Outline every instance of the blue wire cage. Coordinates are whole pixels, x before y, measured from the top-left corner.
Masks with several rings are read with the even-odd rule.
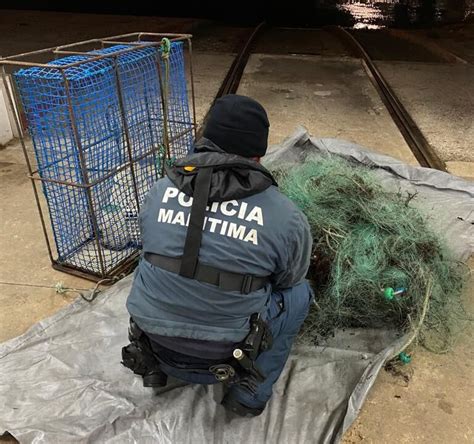
[[[116,274],[121,265],[137,254],[140,247],[140,238],[137,220],[139,208],[151,186],[164,173],[162,168],[166,157],[177,158],[185,156],[192,147],[194,122],[189,109],[183,41],[175,41],[166,50],[158,44],[140,42],[119,44],[78,55],[73,55],[52,61],[47,64],[18,70],[13,76],[34,148],[38,173],[47,204],[57,255],[53,262],[58,269],[71,270],[102,278]]]

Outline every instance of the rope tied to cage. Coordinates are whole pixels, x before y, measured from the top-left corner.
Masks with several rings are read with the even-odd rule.
[[[127,276],[126,272],[121,274],[99,280],[93,288],[87,290],[89,297],[84,293],[84,289],[78,289],[71,287],[67,287],[60,281],[55,284],[54,289],[57,294],[65,294],[69,292],[77,293],[84,300],[90,303],[94,301],[95,299],[101,292],[100,285],[109,284],[113,284]]]
[[[161,40],[161,57],[164,59],[170,58],[169,57],[171,49],[171,43],[169,39],[165,37]]]

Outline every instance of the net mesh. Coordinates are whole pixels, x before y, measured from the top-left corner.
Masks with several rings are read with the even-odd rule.
[[[448,350],[466,318],[461,301],[462,288],[466,275],[466,267],[452,259],[444,244],[427,226],[425,217],[409,203],[413,196],[388,192],[379,185],[375,176],[367,167],[357,166],[335,156],[308,161],[290,170],[276,172],[281,190],[306,214],[314,237],[314,248],[309,275],[316,292],[316,303],[312,307],[300,338],[303,342],[314,343],[332,334],[336,329],[365,327],[398,329],[402,333],[412,333],[421,344],[430,350],[440,353]]]
[[[163,159],[166,152],[164,145],[163,95],[166,101],[168,128],[171,139],[168,155],[176,158],[185,156],[191,147],[193,122],[190,116],[186,84],[183,42],[172,42],[168,56],[165,60],[158,46],[135,48],[124,53],[113,54],[134,47],[130,45],[116,45],[90,53],[110,56],[103,59],[90,61],[87,55],[75,55],[52,61],[48,64],[63,66],[77,62],[81,64],[61,70],[53,67],[33,67],[16,71],[14,77],[32,140],[40,178],[61,182],[42,181],[43,189],[47,202],[59,263],[76,267],[88,272],[104,274],[113,269],[139,249],[139,238],[136,234],[138,209],[150,187],[161,176]],[[161,91],[158,66],[166,76],[165,91]],[[92,184],[89,189],[80,186]]]

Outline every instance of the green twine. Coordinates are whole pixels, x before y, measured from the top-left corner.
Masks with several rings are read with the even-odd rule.
[[[274,171],[281,190],[306,214],[313,234],[314,247],[309,276],[316,293],[317,306],[312,306],[300,338],[302,343],[314,343],[341,328],[381,328],[398,330],[401,334],[410,333],[415,335],[417,341],[431,351],[444,352],[451,347],[466,318],[461,301],[461,294],[467,268],[452,258],[442,241],[427,226],[425,217],[412,206],[412,199],[399,193],[389,192],[383,188],[369,168],[352,164],[337,156],[307,159],[304,164]],[[431,288],[428,302],[426,298],[426,289]]]
[[[168,158],[172,156],[169,149],[169,138],[168,131],[169,133],[168,120],[169,122],[168,113],[169,87],[170,79],[170,66],[169,57],[171,49],[171,43],[169,39],[165,37],[161,42],[161,56],[163,60],[165,71],[165,75],[161,82],[162,91],[163,109],[163,126],[164,124],[163,132],[164,144],[167,151]],[[163,168],[161,171],[163,176],[164,172],[164,163],[162,164]]]
[[[161,54],[162,58],[168,58],[170,53],[171,47],[171,43],[169,39],[165,37],[161,40]]]

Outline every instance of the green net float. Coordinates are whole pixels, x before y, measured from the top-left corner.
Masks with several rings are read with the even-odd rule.
[[[385,299],[389,300],[393,300],[395,297],[395,296],[403,294],[406,290],[407,289],[403,287],[399,287],[395,289],[391,288],[393,287],[388,287],[383,290],[383,291]]]
[[[401,352],[398,356],[400,361],[404,364],[408,364],[410,363],[412,359],[410,355],[406,354],[405,352]]]

